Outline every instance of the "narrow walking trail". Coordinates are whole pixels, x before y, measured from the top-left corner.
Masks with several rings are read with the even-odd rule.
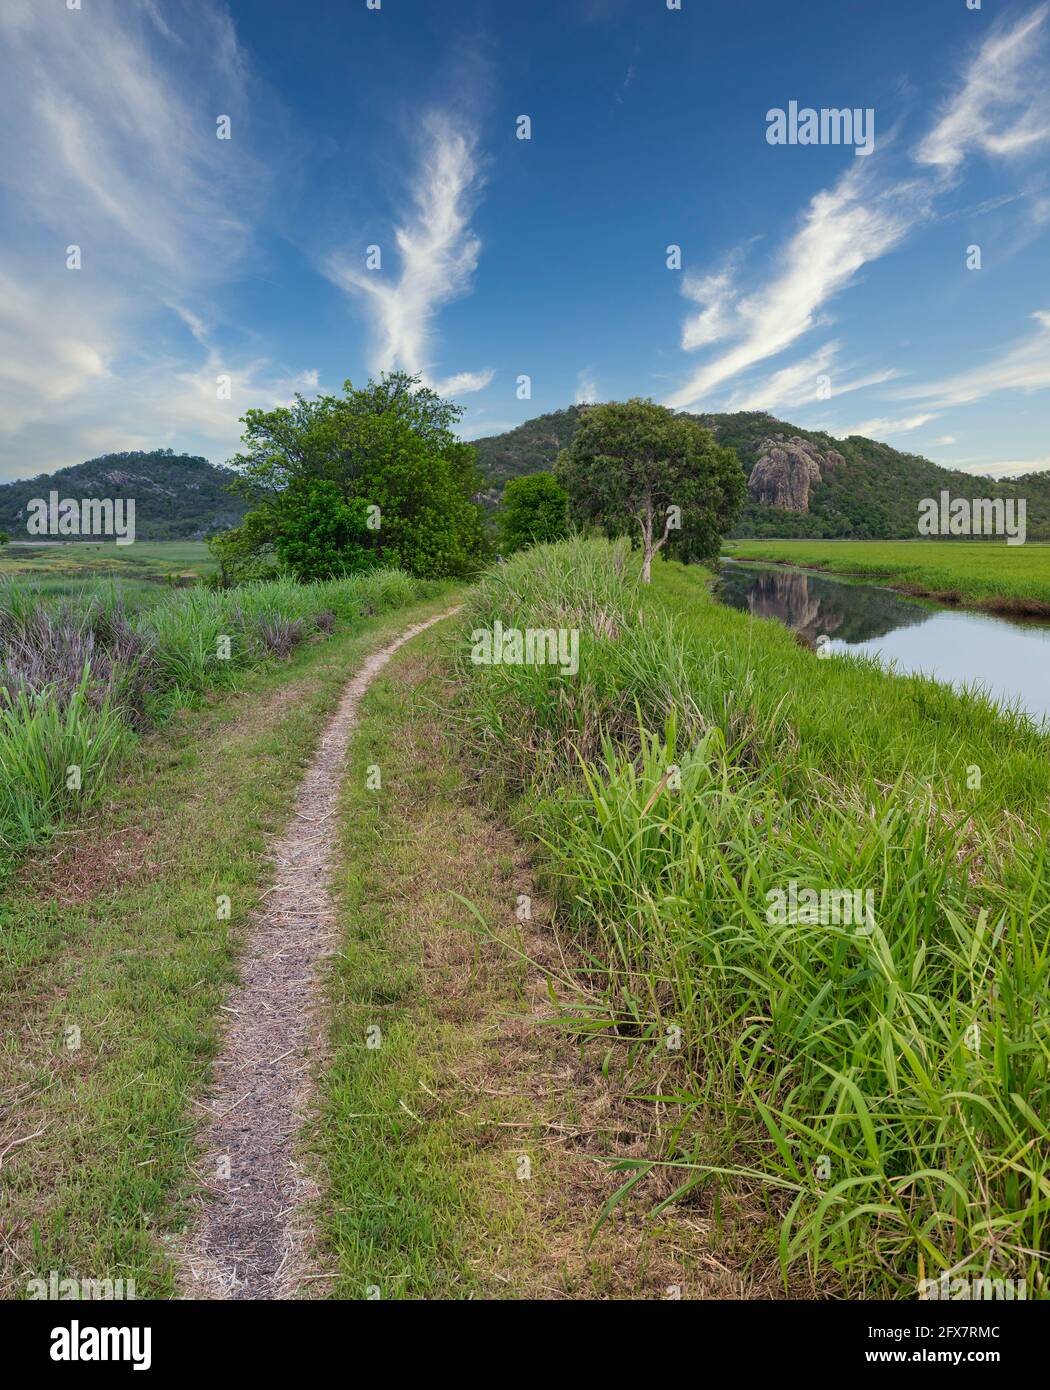
[[[347,749],[361,699],[379,672],[405,643],[459,610],[454,608],[412,627],[367,659],[347,685],[301,784],[292,818],[273,852],[276,878],[250,924],[241,964],[240,983],[226,1002],[229,1025],[214,1070],[215,1080],[202,1137],[207,1198],[179,1255],[181,1293],[188,1298],[275,1299],[295,1296],[306,1268],[310,1237],[304,1209],[311,1187],[296,1162],[296,1137],[304,1121],[315,1038],[321,1030],[313,1008],[316,966],[333,948],[335,910],[329,886],[337,831],[335,820]]]

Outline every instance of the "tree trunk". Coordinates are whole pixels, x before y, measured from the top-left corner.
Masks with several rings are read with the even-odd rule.
[[[653,511],[651,503],[647,503],[640,518],[643,543],[643,564],[641,574],[641,582],[648,585],[651,581],[651,567],[654,550],[653,541]]]

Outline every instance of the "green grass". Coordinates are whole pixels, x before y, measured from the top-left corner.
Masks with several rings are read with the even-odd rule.
[[[361,618],[402,606],[436,591],[433,583],[415,580],[398,571],[386,570],[318,584],[299,584],[289,579],[247,585],[227,591],[198,588],[168,591],[164,601],[132,613],[131,626],[144,640],[148,692],[129,705],[122,700],[122,688],[140,688],[125,670],[115,688],[96,678],[97,655],[86,669],[80,690],[67,704],[56,704],[54,680],[12,697],[0,689],[0,876],[26,851],[44,841],[57,826],[104,795],[111,772],[132,743],[131,726],[163,722],[172,712],[196,701],[207,690],[233,688],[247,672],[270,659],[268,630],[275,622],[301,625],[291,634],[296,641],[317,630],[319,615],[329,615],[336,626],[355,625]],[[71,608],[88,625],[119,607],[120,593],[91,591]],[[39,598],[32,590],[12,589],[7,596],[16,615],[32,610]],[[80,767],[79,784],[68,787],[68,769]]]
[[[325,1292],[336,1298],[422,1299],[662,1297],[673,1283],[695,1298],[712,1287],[710,1268],[735,1267],[720,1287],[741,1290],[739,1249],[692,1226],[646,1222],[642,1213],[622,1210],[590,1241],[603,1204],[619,1185],[614,1163],[634,1141],[636,1115],[623,1104],[604,1104],[616,1085],[602,1070],[602,1050],[582,1059],[563,1030],[553,1028],[537,954],[555,958],[547,901],[534,882],[523,842],[494,816],[447,730],[454,717],[446,661],[451,624],[442,624],[400,652],[366,694],[351,747],[342,801],[340,861],[342,940],[328,979],[329,1047],[309,1139],[321,1192],[316,1211],[326,1257],[317,1263],[336,1270]],[[530,897],[533,923],[524,931],[513,913],[522,892]],[[765,1237],[751,1214],[746,1230],[750,1254]],[[518,1180],[521,1154],[531,1159],[528,1181]],[[381,768],[382,788],[369,788],[368,770]]]
[[[113,542],[90,542],[43,546],[19,545],[0,546],[0,607],[7,607],[29,593],[49,603],[71,602],[81,606],[92,601],[111,604],[119,601],[129,612],[166,602],[171,592],[171,582],[181,576],[195,575],[201,579],[215,572],[218,567],[204,541],[138,542],[122,547]]]
[[[471,1156],[463,1121],[453,1108],[432,1103],[449,1072],[470,1048],[468,1030],[445,1014],[428,983],[421,932],[434,944],[450,931],[468,937],[465,909],[447,890],[451,883],[478,896],[486,912],[505,909],[490,863],[458,864],[458,872],[432,882],[436,865],[454,863],[482,827],[458,802],[459,769],[430,744],[433,711],[420,706],[420,695],[398,676],[412,655],[401,655],[366,696],[351,749],[342,805],[341,888],[344,943],[330,980],[332,1060],[323,1080],[321,1122],[314,1141],[323,1166],[326,1195],[318,1215],[338,1273],[332,1296],[363,1299],[372,1288],[384,1299],[463,1298],[480,1295],[490,1282],[470,1261],[497,1179],[485,1154]],[[372,765],[382,768],[383,790],[369,790],[365,776]],[[366,1047],[366,1029],[379,1027],[379,1047]],[[432,653],[437,637],[429,634],[414,645]]]
[[[119,545],[114,542],[82,542],[48,545],[17,544],[0,547],[0,576],[18,574],[24,583],[63,576],[81,580],[103,575],[111,575],[133,579],[163,579],[166,575],[193,572],[201,576],[216,570],[217,565],[204,541],[136,541],[129,545]]]
[[[1050,615],[1050,545],[1034,543],[1011,547],[1004,543],[951,541],[827,541],[739,540],[726,543],[725,552],[730,558],[772,561],[880,579],[904,590],[999,611]]]
[[[56,855],[31,861],[5,894],[0,911],[0,1005],[3,1015],[0,1091],[9,1110],[2,1128],[7,1138],[27,1140],[6,1154],[0,1175],[4,1236],[0,1267],[7,1296],[24,1296],[27,1281],[57,1269],[63,1277],[134,1278],[138,1297],[171,1297],[172,1269],[164,1241],[183,1226],[201,1092],[220,1036],[220,1007],[233,980],[244,927],[272,873],[264,851],[287,820],[304,768],[350,674],[370,649],[448,603],[441,596],[388,615],[370,617],[322,642],[302,644],[290,660],[245,672],[237,692],[179,716],[140,742],[134,767],[93,815],[90,826],[59,842]],[[215,919],[219,893],[232,899],[231,920]],[[79,1049],[64,1046],[65,1029],[80,1029]],[[276,702],[291,681],[296,698]]]
[[[461,665],[476,760],[523,798],[568,919],[603,970],[604,985],[580,1032],[612,1031],[632,1053],[679,1027],[683,1041],[681,1074],[663,1090],[665,1162],[681,1181],[680,1200],[724,1181],[765,1184],[781,1214],[781,1257],[786,1279],[799,1263],[854,1295],[915,1297],[917,1280],[945,1271],[1026,1281],[1031,1297],[1039,1290],[1048,1230],[1048,912],[1046,892],[1050,738],[978,696],[964,697],[921,677],[896,678],[855,657],[820,662],[780,627],[720,607],[707,595],[702,572],[661,564],[650,592],[636,586],[634,561],[619,547],[580,542],[529,551],[488,578],[469,607],[464,626],[579,627],[580,675],[564,678],[552,667]],[[793,881],[804,887],[873,892],[874,930],[771,921],[769,895]],[[734,1164],[713,1164],[700,1145],[701,1121],[719,1123],[737,1153]]]

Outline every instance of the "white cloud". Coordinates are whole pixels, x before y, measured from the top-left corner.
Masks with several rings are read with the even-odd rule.
[[[877,439],[912,431],[938,418],[936,413],[921,413],[913,416],[901,418],[874,418],[844,429],[831,431],[837,438],[847,438],[854,435]]]
[[[969,404],[996,393],[1009,390],[1031,391],[1050,387],[1050,311],[1038,310],[1031,316],[1039,326],[1034,333],[1010,345],[996,357],[977,367],[901,390],[896,393],[898,399],[921,400],[936,408]]]
[[[701,307],[701,312],[685,320],[683,324],[681,346],[687,351],[721,340],[733,332],[735,321],[732,310],[737,294],[733,281],[733,270],[727,267],[718,273],[703,277],[686,274],[683,280],[682,293]]]
[[[78,462],[91,451],[126,440],[155,443],[198,433],[226,444],[237,440],[194,382],[194,373],[210,370],[208,332],[198,305],[213,302],[216,287],[233,277],[251,251],[254,223],[274,172],[255,153],[243,114],[252,84],[228,14],[215,0],[187,0],[177,8],[115,0],[93,0],[78,11],[30,0],[5,0],[0,10],[0,40],[5,50],[4,81],[0,88],[0,125],[5,129],[5,157],[0,169],[0,202],[6,230],[0,260],[0,472],[8,476]],[[189,329],[199,346],[180,358],[169,346],[172,309]],[[216,115],[231,115],[233,139],[216,139]],[[66,270],[66,246],[80,246],[83,270]]]
[[[832,375],[840,350],[839,342],[829,342],[812,354],[774,373],[764,380],[746,385],[733,393],[724,408],[730,411],[774,411],[778,409],[802,407],[834,398],[886,382],[897,375],[896,369],[884,369],[862,376],[840,380]],[[818,389],[826,384],[831,394],[820,394]],[[817,381],[822,377],[828,377],[827,383]],[[837,370],[840,378],[844,370],[840,366]]]
[[[49,402],[46,428],[35,411],[32,417],[14,418],[4,444],[17,463],[12,476],[27,476],[61,467],[101,452],[167,447],[190,452],[204,451],[221,460],[237,451],[243,427],[239,419],[250,406],[265,409],[291,404],[296,393],[316,394],[320,386],[317,370],[289,371],[263,357],[224,352],[205,341],[203,355],[195,353],[192,360],[163,352],[124,357],[117,366],[95,370],[94,360],[86,359],[83,376],[68,389],[57,390]],[[219,377],[230,377],[230,399],[219,398]]]
[[[948,100],[936,124],[921,141],[915,153],[916,161],[951,174],[972,151],[1007,157],[1025,153],[1050,138],[1050,90],[1044,52],[1048,7],[1045,3],[1011,26],[999,25],[984,42],[965,72],[960,89]]]
[[[577,388],[573,403],[577,405],[595,403],[598,399],[598,387],[591,368],[582,368],[577,375]]]
[[[1035,459],[1016,461],[1002,461],[987,463],[975,463],[960,467],[959,471],[981,476],[986,475],[998,478],[1023,476],[1030,473],[1050,471],[1050,454]]]
[[[898,244],[925,211],[921,185],[903,184],[879,190],[865,169],[853,165],[832,190],[819,192],[812,200],[799,228],[786,246],[772,278],[763,288],[737,301],[731,329],[724,324],[726,309],[735,292],[717,276],[699,283],[707,287],[705,330],[725,338],[730,333],[740,341],[694,372],[689,381],[668,397],[665,404],[681,409],[697,406],[713,388],[758,362],[775,355],[820,323],[820,311],[829,299],[848,285],[865,264],[886,254]],[[694,337],[705,329],[698,319],[685,330]]]
[[[930,213],[934,198],[952,184],[959,165],[976,149],[990,156],[1009,157],[1031,149],[1050,136],[1050,81],[1044,53],[1049,5],[1045,3],[1011,26],[1000,26],[987,38],[964,74],[960,86],[915,151],[916,161],[937,172],[926,177],[889,183],[875,162],[849,169],[837,184],[813,197],[797,231],[789,238],[765,284],[747,293],[738,282],[738,254],[712,275],[686,275],[682,291],[702,308],[683,322],[682,348],[689,351],[723,341],[730,345],[708,360],[665,401],[674,408],[696,408],[716,388],[783,350],[826,320],[822,314],[829,300],[852,284],[863,268],[896,248]],[[735,400],[797,404],[811,360],[776,372],[763,387],[741,389]],[[1038,199],[1030,219],[1037,233],[1050,217],[1050,209]]]
[[[435,316],[441,306],[469,291],[482,246],[468,225],[480,185],[473,135],[443,115],[432,114],[424,124],[424,144],[414,182],[412,215],[394,231],[399,263],[396,279],[385,262],[381,270],[366,269],[363,255],[352,260],[346,255],[330,256],[324,270],[333,283],[363,301],[372,320],[375,342],[370,366],[378,372],[400,369],[422,376],[429,385]],[[492,380],[492,371],[458,373],[443,384],[456,387],[457,393],[480,390]]]
[[[34,288],[0,271],[0,436],[13,436],[36,420],[54,413],[65,402],[95,388],[108,374],[114,353],[113,308],[95,294],[67,299],[61,316],[54,313],[55,288],[49,281]]]
[[[495,373],[491,368],[477,372],[463,371],[441,380],[428,382],[432,389],[442,396],[452,397],[484,390],[493,380]]]
[[[745,386],[731,396],[726,406],[728,411],[770,411],[787,406],[801,406],[817,399],[817,377],[828,372],[836,357],[839,345],[833,342],[825,345],[814,353],[778,371],[763,381]]]
[[[154,288],[166,281],[180,288],[225,277],[250,240],[250,219],[269,186],[270,176],[239,122],[247,81],[227,14],[206,0],[188,0],[178,14],[186,39],[175,43],[166,24],[158,35],[149,8],[99,0],[79,11],[21,0],[6,0],[0,11],[0,34],[6,46],[5,79],[0,92],[0,115],[8,131],[0,181],[17,199],[18,214],[83,247],[85,267],[120,270],[123,277]],[[232,114],[233,139],[216,139],[216,115]]]

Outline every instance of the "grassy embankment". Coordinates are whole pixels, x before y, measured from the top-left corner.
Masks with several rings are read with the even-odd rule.
[[[164,601],[129,613],[108,584],[88,588],[79,602],[41,598],[32,587],[11,586],[0,597],[0,855],[0,878],[18,855],[46,838],[54,827],[102,797],[115,769],[133,746],[137,730],[165,720],[173,710],[199,699],[204,690],[233,688],[248,671],[274,655],[286,656],[301,640],[426,596],[432,588],[390,570],[314,586],[286,581],[250,585],[228,592],[195,589],[168,592]]]
[[[170,1297],[174,1287],[164,1236],[181,1228],[185,1211],[179,1201],[191,1191],[198,1098],[219,1040],[222,1005],[233,979],[245,925],[273,873],[264,852],[288,819],[304,768],[348,678],[365,655],[412,623],[448,607],[448,588],[386,578],[344,588],[346,622],[328,638],[302,641],[287,659],[240,668],[236,689],[211,690],[137,742],[136,755],[93,810],[8,880],[0,910],[1,1133],[7,1148],[0,1171],[0,1287],[6,1297],[22,1297],[31,1277],[134,1278],[138,1297]],[[338,594],[303,593],[302,605],[339,607]],[[217,896],[231,898],[230,920],[217,918]],[[175,628],[190,618],[180,607],[163,620]],[[395,611],[362,615],[360,609],[401,606]],[[211,608],[193,609],[202,622]]]
[[[1037,543],[1011,547],[1003,543],[951,541],[787,541],[758,539],[727,542],[725,552],[731,559],[762,560],[875,579],[904,592],[991,611],[1034,616],[1050,616],[1050,545]]]
[[[529,552],[489,576],[469,602],[463,627],[580,628],[580,674],[566,678],[553,666],[475,666],[461,657],[476,761],[510,789],[540,840],[564,915],[595,964],[582,978],[591,1004],[575,1012],[579,1034],[611,1038],[637,1068],[635,1091],[649,1095],[664,1138],[654,1157],[681,1185],[679,1201],[709,1203],[723,1185],[764,1188],[781,1221],[780,1261],[856,1295],[914,1296],[921,1277],[1025,1279],[1031,1297],[1042,1288],[1048,1226],[1048,902],[1046,894],[1050,741],[1023,719],[919,677],[896,678],[855,657],[819,661],[782,628],[715,605],[699,572],[661,564],[651,592],[638,589],[630,556],[601,543],[575,543]],[[799,887],[872,891],[872,929],[776,921],[769,894]],[[670,1028],[684,1041],[677,1075],[652,1090],[652,1062]],[[623,1201],[651,1161],[639,1158],[628,1172]],[[720,1126],[728,1159],[710,1150],[711,1124]]]
[[[326,1291],[335,1297],[428,1298],[664,1298],[677,1288],[683,1298],[721,1298],[776,1291],[775,1226],[758,1227],[750,1210],[745,1236],[728,1205],[720,1220],[650,1223],[641,1207],[624,1207],[590,1240],[605,1203],[620,1184],[610,1165],[648,1149],[649,1106],[627,1102],[619,1058],[581,1057],[565,1030],[551,1026],[558,1011],[547,982],[552,971],[560,994],[567,987],[549,921],[550,905],[534,883],[527,846],[494,816],[462,756],[446,662],[449,624],[400,652],[366,696],[351,750],[341,820],[343,948],[332,962],[330,1061],[323,1074],[311,1140],[322,1194],[316,1214],[326,1254],[316,1266],[337,1271]],[[656,1175],[651,1184],[655,1200],[670,1189]],[[383,786],[373,790],[366,774],[378,766]],[[526,921],[516,916],[524,896],[530,904]],[[492,931],[482,935],[475,912]]]

